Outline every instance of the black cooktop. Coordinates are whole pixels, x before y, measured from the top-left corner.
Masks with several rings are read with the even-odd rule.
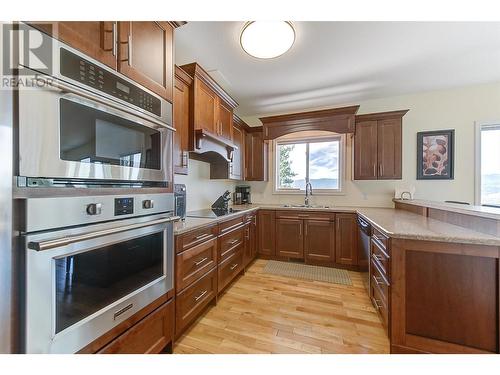
[[[228,210],[223,210],[207,209],[195,211],[191,211],[187,213],[186,217],[201,218],[215,218],[227,215],[241,211],[241,210],[229,208]]]

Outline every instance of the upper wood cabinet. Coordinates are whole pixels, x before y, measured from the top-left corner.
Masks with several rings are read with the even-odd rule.
[[[388,112],[360,115],[356,116],[356,128],[354,140],[354,180],[360,180],[393,179],[402,179],[402,117],[406,114],[408,110]]]
[[[176,130],[173,137],[173,165],[174,173],[188,175],[189,145],[189,107],[190,91],[189,89],[192,83],[192,78],[180,68],[176,66],[175,69],[174,92],[173,97],[173,126]]]
[[[123,74],[171,102],[172,102],[173,73],[173,26],[166,22],[140,21],[121,21],[118,25],[119,30],[118,37],[118,70]]]
[[[268,181],[268,144],[264,141],[262,128],[251,128],[246,132],[245,139],[245,180],[250,181]]]
[[[96,60],[118,71],[136,82],[169,101],[172,102],[174,69],[173,68],[173,30],[177,25],[171,22],[137,21],[122,21],[118,22],[104,21],[65,22],[29,22],[29,24],[47,33]]]
[[[237,104],[217,83],[201,66],[196,63],[193,63],[181,66],[194,80],[192,90],[193,96],[191,102],[191,114],[192,112],[191,124],[193,131],[198,130],[203,130],[218,138],[222,139],[229,142],[233,141],[233,111]]]
[[[114,44],[117,37],[117,22],[107,21],[96,21],[70,22],[66,21],[60,22],[50,22],[29,22],[30,25],[79,50],[94,59],[114,69],[117,69],[117,50]]]
[[[336,245],[335,262],[339,264],[352,265],[358,265],[358,238],[357,215],[349,213],[338,213],[336,216],[336,228],[335,232],[336,238]]]

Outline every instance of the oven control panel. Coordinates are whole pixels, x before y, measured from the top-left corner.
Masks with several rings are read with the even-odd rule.
[[[161,100],[142,89],[132,84],[103,68],[61,47],[60,52],[60,73],[67,77],[112,96],[127,102],[142,109],[161,117]]]
[[[133,214],[134,212],[134,198],[128,197],[126,198],[115,198],[115,208],[114,212],[115,216]]]

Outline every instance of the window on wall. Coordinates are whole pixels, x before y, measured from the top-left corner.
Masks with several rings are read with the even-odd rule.
[[[307,182],[311,182],[313,189],[317,192],[332,193],[341,192],[342,182],[342,167],[343,163],[342,144],[343,136],[328,136],[330,137],[300,139],[280,140],[276,141],[275,164],[275,192],[291,193],[295,192],[299,193],[304,191]]]
[[[500,124],[492,125],[479,125],[478,150],[478,155],[479,159],[477,175],[479,180],[478,188],[479,192],[478,203],[482,205],[500,207]]]

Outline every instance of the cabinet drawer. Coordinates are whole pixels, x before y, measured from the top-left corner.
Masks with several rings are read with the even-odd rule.
[[[382,248],[378,242],[372,239],[371,242],[371,258],[373,262],[377,264],[385,277],[389,280],[390,270],[390,259],[386,252]]]
[[[236,229],[223,235],[223,236],[219,237],[219,258],[218,256],[219,261],[226,259],[233,254],[242,247],[244,241],[245,235],[245,227],[243,226]]]
[[[181,292],[177,294],[176,301],[176,324],[175,331],[177,336],[192,322],[196,319],[203,310],[215,297],[217,293],[217,270],[215,267],[214,269],[198,280]]]
[[[374,260],[372,260],[370,271],[370,282],[379,289],[381,296],[387,306],[389,294],[389,284],[387,280],[382,273],[378,266]]]
[[[379,244],[385,252],[389,255],[390,255],[389,251],[388,250],[388,237],[380,231],[378,230],[374,227],[372,227],[372,239],[379,243]]]
[[[168,343],[172,341],[173,337],[174,321],[174,304],[172,300],[161,306],[145,317],[117,338],[103,348],[97,353],[104,354],[141,354],[158,353],[162,351]]]
[[[221,292],[237,275],[241,271],[243,267],[243,251],[240,249],[234,254],[219,265],[218,270],[218,292]]]
[[[240,225],[242,225],[245,221],[245,214],[244,216],[243,214],[239,216],[220,223],[219,224],[219,230],[220,234],[227,232],[235,228]]]
[[[176,290],[181,291],[182,290],[217,265],[217,240],[214,238],[211,240],[204,242],[189,249],[176,256]]]
[[[286,210],[282,211],[276,211],[276,218],[291,219],[309,219],[313,220],[334,221],[335,219],[335,213],[325,212],[321,212],[293,210]]]
[[[205,227],[200,229],[196,229],[180,235],[176,239],[176,253],[180,253],[186,250],[203,242],[211,239],[216,237],[217,233],[217,225],[211,225],[213,226]]]
[[[370,295],[372,302],[374,306],[377,310],[382,320],[382,322],[387,333],[389,334],[389,309],[387,300],[383,296],[380,289],[376,285],[373,281],[370,284]]]

